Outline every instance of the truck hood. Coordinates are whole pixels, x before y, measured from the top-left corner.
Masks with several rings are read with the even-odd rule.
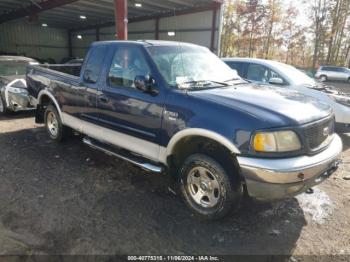
[[[197,91],[191,91],[189,94],[196,97],[212,101],[218,104],[233,108],[237,110],[243,111],[255,117],[261,121],[265,121],[272,122],[274,126],[296,125],[303,124],[324,118],[332,114],[332,109],[328,105],[308,96],[302,94],[298,92],[284,88],[280,88],[272,86],[263,86],[252,84],[241,84],[236,86],[219,88]]]

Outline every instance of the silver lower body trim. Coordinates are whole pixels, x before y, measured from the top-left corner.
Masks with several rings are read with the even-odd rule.
[[[62,123],[67,126],[72,128],[80,133],[84,134],[100,142],[116,146],[122,148],[139,155],[145,158],[149,159],[154,162],[159,162],[163,164],[167,164],[162,162],[164,160],[159,158],[159,154],[161,147],[157,144],[138,138],[119,132],[106,128],[99,126],[72,116],[66,113],[62,112]]]

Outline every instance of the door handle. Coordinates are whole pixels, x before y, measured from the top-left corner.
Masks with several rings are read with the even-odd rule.
[[[107,97],[103,96],[99,96],[99,101],[103,103],[108,103],[109,101],[109,99]]]

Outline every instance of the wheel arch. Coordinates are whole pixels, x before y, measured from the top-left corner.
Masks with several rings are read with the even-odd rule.
[[[163,162],[166,163],[170,170],[174,168],[176,170],[183,160],[189,155],[195,152],[203,150],[207,150],[206,146],[208,145],[212,146],[214,150],[218,149],[221,151],[225,151],[226,156],[235,156],[240,153],[239,149],[231,142],[223,136],[215,132],[209,130],[197,128],[190,128],[179,132],[173,136],[165,150],[164,154],[164,158]]]
[[[37,97],[36,104],[36,111],[35,122],[38,123],[44,123],[44,114],[47,106],[51,103],[54,105],[57,110],[58,113],[60,118],[62,119],[62,116],[58,101],[56,99],[49,91],[45,90],[41,90],[38,95]]]
[[[50,92],[46,90],[43,90],[39,92],[38,99],[38,105],[39,105],[43,106],[44,104],[42,103],[52,102],[56,108],[61,118],[62,118],[61,111],[59,104],[57,100]]]

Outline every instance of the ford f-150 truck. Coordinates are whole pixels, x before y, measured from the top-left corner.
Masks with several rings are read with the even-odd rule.
[[[334,131],[334,117],[329,106],[297,92],[285,90],[270,86],[260,87],[242,80],[236,73],[206,48],[186,43],[159,41],[112,41],[92,43],[82,66],[80,77],[38,66],[29,66],[27,73],[27,82],[29,93],[36,102],[36,122],[45,124],[48,134],[53,140],[61,141],[72,129],[84,135],[83,141],[91,147],[121,158],[150,171],[170,174],[176,178],[185,201],[192,211],[203,218],[214,219],[222,217],[239,204],[244,192],[254,198],[268,200],[279,199],[298,194],[323,181],[335,171],[339,163],[338,158],[342,150],[342,141]]]

